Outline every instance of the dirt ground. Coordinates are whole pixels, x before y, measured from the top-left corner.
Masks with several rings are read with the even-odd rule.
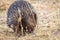
[[[19,37],[19,38],[14,35],[14,33],[10,33],[6,30],[10,30],[9,29],[7,26],[6,21],[7,15],[7,11],[9,7],[15,0],[0,0],[0,40],[60,40],[60,0],[26,0],[31,3],[35,9],[37,13],[37,20],[38,18],[37,23],[37,27],[35,29],[34,34],[26,34],[26,36],[23,36]]]

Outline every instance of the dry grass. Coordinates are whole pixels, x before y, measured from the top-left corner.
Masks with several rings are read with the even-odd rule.
[[[7,10],[8,8],[6,8],[6,10],[4,10],[4,8],[3,9],[0,8],[1,10],[0,10],[0,40],[60,40],[60,0],[38,0],[38,1],[36,0],[35,1],[34,0],[33,1],[31,0],[29,1],[34,7],[37,13],[38,20],[37,20],[38,23],[37,23],[37,26],[36,28],[35,31],[34,30],[35,34],[26,34],[26,36],[22,36],[18,38],[18,37],[15,36],[13,33],[10,33],[6,31],[10,29],[7,27],[7,25],[6,25],[6,19],[7,18],[6,15],[7,15]],[[5,0],[1,0],[1,2],[0,2],[1,4],[0,5],[3,5],[3,2],[8,3],[9,4],[8,7],[9,7],[10,4],[15,0],[10,0],[9,2],[8,0],[5,1]],[[1,10],[3,10],[2,12]],[[3,6],[4,7],[4,6]]]

